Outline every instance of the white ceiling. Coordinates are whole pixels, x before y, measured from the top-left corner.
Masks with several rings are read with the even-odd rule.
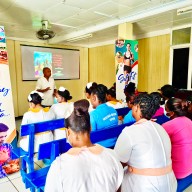
[[[177,26],[191,24],[192,22],[192,13],[185,14],[177,16],[177,9],[180,8],[190,6],[192,5],[192,0],[105,0],[107,1],[99,0],[0,0],[0,25],[4,25],[7,38],[29,41],[43,41],[36,38],[36,33],[41,27],[41,20],[47,20],[51,23],[51,29],[57,34],[53,39],[49,40],[49,43],[65,44],[85,46],[89,47],[113,41],[118,37],[118,25],[122,23],[129,22],[133,23],[133,31],[136,38],[138,38],[145,34],[154,32],[155,31],[166,30]],[[92,33],[94,37],[87,39],[70,43],[66,40],[73,37],[77,37],[88,33]]]

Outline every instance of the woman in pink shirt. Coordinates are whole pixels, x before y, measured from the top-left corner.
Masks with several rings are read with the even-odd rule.
[[[182,100],[175,98],[170,98],[165,105],[166,115],[170,117],[171,120],[167,122],[162,125],[169,135],[171,140],[172,146],[172,155],[171,153],[172,160],[172,164],[173,170],[177,179],[184,179],[188,176],[192,174],[192,121],[188,118],[184,115],[186,115],[186,111],[183,109],[182,104]]]

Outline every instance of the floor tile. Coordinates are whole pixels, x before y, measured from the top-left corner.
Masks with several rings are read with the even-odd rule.
[[[185,190],[183,191],[185,192],[192,192],[192,185],[191,185]]]
[[[17,172],[9,175],[7,175],[7,176],[9,180],[15,179],[16,178],[21,177],[20,171]]]
[[[18,192],[18,191],[10,181],[6,181],[8,182],[0,183],[0,188],[2,192]]]
[[[6,182],[10,180],[6,177],[0,179],[0,184]]]
[[[11,180],[12,184],[16,187],[19,192],[29,192],[30,190],[31,189],[26,189],[21,177]]]

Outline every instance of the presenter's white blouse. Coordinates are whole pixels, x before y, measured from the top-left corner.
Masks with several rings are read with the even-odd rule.
[[[100,145],[96,145],[96,147],[102,148],[102,152],[98,154],[92,153],[88,148],[84,148],[84,150],[78,154],[74,155],[67,153],[63,154],[55,160],[52,164],[47,176],[45,188],[45,192],[116,192],[121,184],[123,177],[123,169],[121,163],[117,159],[116,155],[113,150],[101,147]],[[72,151],[77,149],[73,148]]]
[[[42,109],[29,109],[29,111],[24,114],[21,125],[29,124],[34,123],[46,121],[55,119],[54,118],[54,114],[48,109],[50,108],[44,108]],[[39,133],[35,135],[35,142],[34,149],[35,147],[35,152],[38,152],[39,144],[45,143],[53,140],[53,135],[51,131],[49,131],[45,132]],[[20,146],[23,150],[28,151],[29,136],[28,138],[28,136],[26,137],[21,138],[20,142]]]
[[[140,121],[135,124],[125,128],[120,135],[116,143],[115,148],[116,153],[120,161],[129,165],[135,168],[141,169],[150,168],[163,168],[172,164],[171,157],[171,143],[168,135],[163,128],[163,127],[156,123],[151,121],[147,121],[143,122]],[[122,192],[157,192],[176,192],[177,182],[173,171],[165,175],[159,176],[151,176],[139,175],[130,173],[127,169],[125,169],[123,182],[121,189]]]
[[[45,88],[50,87],[50,90],[47,91],[42,94],[44,94],[42,102],[42,105],[49,106],[51,106],[53,103],[54,99],[53,95],[55,87],[56,89],[54,79],[51,77],[49,77],[49,81],[46,81],[48,80],[44,77],[42,77],[38,79],[36,87],[36,91],[38,89],[47,89]]]

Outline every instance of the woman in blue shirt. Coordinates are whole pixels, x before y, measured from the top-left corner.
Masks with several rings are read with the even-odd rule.
[[[106,104],[106,99],[107,87],[101,84],[98,84],[96,87],[91,90],[91,103],[93,107],[95,110],[91,112],[90,113],[90,118],[92,131],[94,131],[107,128],[116,125],[118,125],[118,115],[115,109],[111,107]],[[102,145],[106,147],[110,147],[113,146],[115,141],[110,139],[111,140],[104,140],[106,141],[99,143]]]

